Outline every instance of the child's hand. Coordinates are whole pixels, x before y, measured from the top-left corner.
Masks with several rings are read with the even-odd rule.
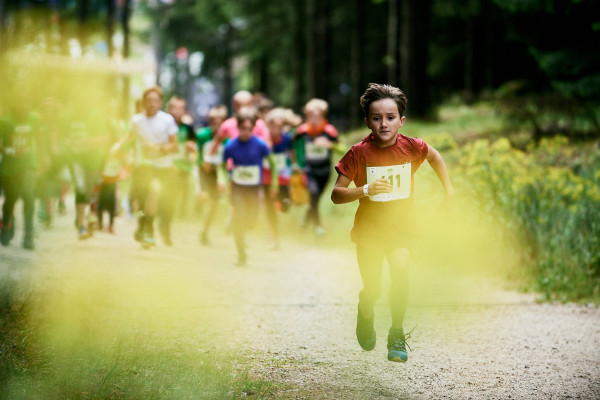
[[[379,179],[374,182],[370,184],[369,184],[368,188],[369,196],[373,196],[382,193],[391,193],[393,189],[392,185],[390,184],[388,180],[383,179]]]
[[[333,144],[332,142],[325,137],[324,136],[320,136],[315,138],[313,143],[317,146],[322,147],[329,149],[332,148]]]

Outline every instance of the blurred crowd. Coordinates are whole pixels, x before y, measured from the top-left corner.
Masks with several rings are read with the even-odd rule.
[[[232,98],[232,111],[223,105],[214,105],[205,117],[207,126],[197,125],[187,109],[186,101],[178,96],[165,99],[159,86],[146,89],[136,105],[136,112],[131,119],[116,118],[80,102],[67,104],[51,97],[44,98],[36,108],[24,101],[16,102],[6,109],[0,120],[0,186],[2,206],[0,243],[7,247],[15,237],[15,225],[21,224],[21,244],[26,249],[34,249],[35,228],[51,228],[56,217],[74,209],[76,235],[81,240],[89,239],[98,231],[116,232],[115,218],[126,213],[137,219],[137,228],[133,237],[146,249],[156,246],[155,225],[163,245],[172,246],[171,224],[174,216],[199,221],[199,244],[210,246],[211,228],[220,209],[227,217],[224,222],[225,231],[233,233],[240,266],[246,262],[244,238],[245,232],[256,224],[257,216],[268,226],[274,250],[280,247],[278,215],[294,205],[306,205],[307,210],[301,224],[319,237],[325,233],[319,213],[319,201],[330,177],[332,151],[339,145],[337,131],[327,120],[328,104],[322,99],[311,99],[303,108],[303,118],[287,108],[278,107],[263,94],[238,91]],[[22,201],[22,218],[14,212],[18,201]]]

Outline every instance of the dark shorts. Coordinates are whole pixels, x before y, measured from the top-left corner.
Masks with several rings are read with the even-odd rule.
[[[167,192],[171,189],[171,185],[175,182],[175,170],[172,168],[161,168],[143,165],[135,168],[132,172],[132,180],[130,196],[132,201],[136,200],[142,204],[150,192],[150,185],[154,180],[158,181],[161,185],[163,193]]]
[[[219,198],[220,194],[217,187],[217,172],[212,170],[210,172],[206,172],[201,166],[199,172],[200,185],[201,191],[208,193],[210,197],[214,199]]]

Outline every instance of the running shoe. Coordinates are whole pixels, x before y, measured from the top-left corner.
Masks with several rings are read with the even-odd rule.
[[[235,264],[235,265],[239,267],[243,267],[246,266],[247,258],[246,254],[244,253],[238,255],[238,258]]]
[[[360,307],[357,313],[357,320],[356,333],[359,344],[364,350],[369,351],[374,350],[376,343],[376,332],[374,328],[374,314],[370,319],[366,319],[361,316]]]
[[[6,226],[3,226],[0,231],[0,243],[4,246],[8,246],[12,238],[11,229],[10,225]]]
[[[210,246],[211,243],[210,242],[209,238],[207,234],[203,232],[201,232],[199,242],[204,246]]]
[[[323,227],[319,225],[315,227],[315,233],[317,237],[321,237],[325,235],[325,231]]]
[[[388,335],[388,360],[396,362],[406,362],[408,358],[406,349],[407,345],[406,340],[410,337],[410,333],[406,335],[404,334],[403,329],[395,329],[391,328]]]
[[[92,235],[89,230],[85,228],[87,227],[81,226],[78,231],[78,238],[81,240],[87,239],[88,238],[92,236]]]
[[[162,227],[160,230],[161,237],[163,242],[166,246],[172,246],[172,242],[170,233],[170,229]]]
[[[34,244],[32,235],[26,235],[23,241],[22,245],[24,249],[30,250],[34,250]]]
[[[134,240],[138,242],[142,242],[144,238],[144,233],[140,229],[136,229],[136,230],[134,233]]]
[[[151,247],[155,246],[156,244],[155,240],[153,236],[146,234],[141,242],[143,248],[148,249]]]

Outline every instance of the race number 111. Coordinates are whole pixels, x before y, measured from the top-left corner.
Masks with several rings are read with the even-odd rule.
[[[385,202],[395,200],[404,199],[410,197],[411,187],[411,162],[403,164],[389,166],[367,167],[367,183],[370,184],[379,179],[387,180],[393,188],[391,193],[382,193],[368,198],[372,201]]]

